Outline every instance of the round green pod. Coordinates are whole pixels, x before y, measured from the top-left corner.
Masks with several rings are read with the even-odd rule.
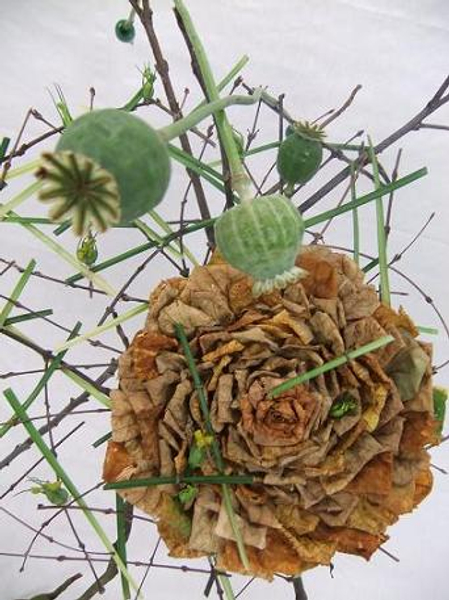
[[[321,142],[296,131],[288,135],[284,141],[280,145],[277,158],[277,169],[282,179],[287,183],[292,185],[306,183],[318,170],[321,164],[323,156],[323,151]]]
[[[89,112],[76,119],[64,130],[53,154],[44,156],[44,163],[37,173],[47,184],[40,193],[40,199],[45,202],[55,202],[55,207],[49,215],[57,221],[72,216],[75,233],[82,235],[88,231],[90,224],[102,232],[111,224],[128,224],[154,207],[161,201],[167,189],[170,177],[170,161],[167,147],[156,131],[140,118],[118,109],[103,109]]]
[[[256,296],[278,288],[282,288],[304,275],[303,271],[294,265],[300,247],[304,231],[304,224],[301,215],[288,198],[280,195],[262,196],[249,202],[243,202],[222,214],[215,224],[216,242],[219,250],[227,262],[232,266],[255,278],[253,291]]]
[[[125,19],[121,19],[116,23],[115,28],[115,33],[118,40],[125,43],[129,43],[133,41],[135,37],[135,29],[134,25],[131,20]]]

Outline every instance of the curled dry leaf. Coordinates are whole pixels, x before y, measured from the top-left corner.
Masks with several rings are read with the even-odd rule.
[[[426,446],[438,442],[442,423],[434,415],[431,374],[431,347],[418,341],[416,328],[402,308],[397,312],[381,304],[374,289],[363,282],[363,274],[350,258],[313,245],[303,251],[297,263],[309,273],[306,278],[270,295],[252,298],[252,281],[217,258],[207,266],[196,268],[188,279],[170,279],[160,284],[152,294],[145,329],[138,333],[120,361],[119,389],[111,393],[113,440],[108,445],[103,474],[107,482],[177,473],[181,483],[123,490],[121,494],[157,520],[159,531],[174,557],[217,556],[217,567],[243,573],[233,529],[227,516],[220,485],[202,484],[192,490],[182,483],[182,475],[217,475],[198,395],[181,348],[173,333],[175,323],[183,324],[206,393],[212,427],[224,464],[224,474],[253,475],[253,485],[231,485],[234,512],[253,575],[270,578],[276,573],[296,575],[319,564],[329,564],[337,550],[369,558],[386,539],[386,528],[424,499],[433,486]],[[271,398],[269,392],[277,385],[389,333],[395,340],[389,345]],[[197,460],[190,460],[192,450],[200,445]]]

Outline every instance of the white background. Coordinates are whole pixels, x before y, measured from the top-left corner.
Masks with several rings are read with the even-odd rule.
[[[218,78],[222,77],[243,53],[252,59],[243,74],[251,85],[269,85],[272,94],[286,93],[285,105],[296,118],[312,119],[342,103],[356,83],[364,84],[352,107],[327,130],[330,141],[343,141],[362,128],[378,142],[413,116],[433,94],[449,71],[449,3],[445,0],[221,0],[190,0],[188,4],[203,39]],[[89,86],[96,87],[96,107],[123,104],[139,86],[139,69],[151,58],[144,33],[139,29],[134,45],[121,44],[114,39],[114,23],[129,12],[125,0],[63,2],[59,0],[0,0],[0,135],[15,136],[27,109],[32,105],[52,121],[58,121],[47,89],[59,83],[75,116],[86,110]],[[449,549],[449,478],[435,471],[435,491],[413,515],[406,516],[390,530],[391,538],[385,547],[400,558],[399,565],[380,552],[369,562],[342,555],[335,560],[334,580],[323,567],[304,576],[310,600],[351,600],[362,596],[366,600],[420,599],[445,600],[449,597],[446,572]],[[449,221],[449,132],[424,130],[410,134],[381,159],[390,170],[399,146],[404,149],[401,175],[426,165],[430,176],[396,195],[390,256],[407,244],[434,210],[438,216],[398,266],[428,292],[446,317],[449,286],[447,229]],[[48,590],[79,569],[86,576],[62,598],[76,599],[93,578],[83,564],[30,559],[24,574],[18,575],[20,559],[0,557],[0,597],[5,600],[24,598]],[[96,324],[105,302],[35,279],[21,299],[34,310],[53,305],[56,318],[70,328],[80,318],[86,331]],[[91,450],[91,443],[108,429],[108,415],[86,416],[87,423],[60,453],[60,460],[82,491],[98,482],[104,449]],[[177,94],[190,87],[189,107],[201,98],[191,74],[189,60],[167,0],[154,1],[156,27],[170,62]],[[63,278],[72,271],[16,225],[1,224],[0,257],[25,264],[34,256],[41,270]],[[146,581],[147,599],[201,599],[207,576],[153,568]],[[435,364],[449,357],[449,345],[431,307],[416,294],[397,298],[421,325],[439,327],[441,333],[435,341]],[[30,540],[31,532],[0,513],[0,551],[23,552]],[[42,366],[38,358],[3,339],[0,354],[0,372]],[[2,505],[37,527],[50,514],[36,511],[36,497],[11,495]],[[153,528],[136,521],[128,554],[135,560],[148,559],[155,541]],[[131,290],[143,298],[160,278],[174,274],[169,264],[159,258]],[[138,234],[120,231],[105,237],[100,250],[105,257],[142,242]],[[280,580],[274,583],[256,582],[243,597],[293,598],[293,590]],[[176,170],[161,213],[175,219],[186,176]],[[22,328],[44,347],[55,348],[65,334],[44,325]],[[375,253],[374,208],[361,210],[362,250]],[[39,456],[31,450],[1,475],[1,492]],[[78,391],[60,377],[55,377],[50,388],[53,406],[62,406]],[[341,217],[332,227],[327,241],[347,246],[352,244],[350,220]],[[68,354],[70,362],[103,362],[109,355],[84,345]],[[277,123],[270,111],[262,111],[260,143],[275,139]],[[48,532],[58,540],[76,546],[64,517]],[[41,540],[33,549],[37,555],[77,554]],[[251,124],[252,109],[230,111],[234,123],[244,132]],[[34,378],[23,377],[5,382],[22,398],[33,385]],[[103,550],[82,519],[76,520],[89,549]],[[108,271],[108,279],[117,287],[129,276],[129,266]],[[303,193],[305,197],[341,167],[333,165],[312,182]],[[448,445],[433,452],[433,463],[449,470]],[[12,270],[0,279],[0,293],[8,294],[18,277]],[[2,444],[2,456],[25,436],[16,428]],[[105,506],[114,499],[101,491],[90,497],[91,506]],[[112,600],[121,597],[118,581],[110,585],[102,598]],[[26,177],[2,192],[2,203],[23,187]],[[428,121],[449,125],[449,106]],[[30,201],[20,214],[43,214],[35,199]],[[57,440],[77,422],[73,416],[54,433]],[[43,131],[41,124],[32,123],[24,136],[27,140]],[[213,213],[220,211],[221,201],[208,189]],[[401,279],[392,278],[394,290],[412,291]],[[442,370],[436,381],[449,385],[449,370]],[[114,536],[113,517],[103,518],[104,527]],[[203,237],[195,238],[197,257],[202,257]],[[180,564],[167,558],[161,548],[156,562]],[[126,330],[137,331],[144,319],[136,318]],[[44,465],[35,474],[44,478],[52,477]],[[334,205],[342,191],[338,187],[328,200]],[[61,240],[68,249],[75,245],[68,234]],[[1,421],[10,415],[9,408],[1,404]],[[105,340],[119,346],[116,336],[104,336]],[[245,580],[233,577],[237,591]],[[160,115],[151,110],[150,118],[159,123]],[[138,580],[143,570],[132,570]],[[34,414],[43,414],[41,403]],[[164,95],[159,84],[157,94]]]

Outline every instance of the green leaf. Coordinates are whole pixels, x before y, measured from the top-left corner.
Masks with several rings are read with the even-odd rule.
[[[418,392],[424,375],[430,363],[430,359],[418,343],[411,339],[409,346],[398,353],[386,367],[386,372],[393,380],[397,387],[403,402],[413,399]]]
[[[446,389],[439,387],[434,387],[433,390],[434,417],[439,423],[437,430],[437,434],[441,434],[443,427],[445,418],[447,401],[448,397],[448,392]]]

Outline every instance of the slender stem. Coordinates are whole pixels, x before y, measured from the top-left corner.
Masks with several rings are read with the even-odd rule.
[[[112,556],[118,568],[134,590],[138,589],[137,585],[126,568],[117,552],[114,548],[107,535],[94,515],[89,509],[75,485],[67,474],[30,420],[26,412],[11,388],[4,391],[4,395],[7,400],[18,417],[22,422],[29,435],[50,466],[80,507],[89,523],[103,544],[106,549]]]
[[[388,335],[346,353],[324,364],[298,376],[291,378],[272,389],[268,394],[269,398],[275,397],[294,387],[341,366],[348,362],[368,353],[373,352],[390,343],[395,340],[392,336]]]
[[[232,95],[217,99],[193,111],[186,116],[161,129],[158,130],[160,137],[167,142],[185,133],[190,129],[212,114],[216,113],[232,105],[251,105],[258,101],[260,94],[256,91],[253,95],[249,96],[239,95]]]
[[[238,74],[244,67],[248,63],[249,59],[248,55],[244,55],[234,66],[225,77],[216,84],[217,89],[220,93],[227,85],[233,81]],[[201,107],[207,103],[207,100],[202,100],[194,109]]]
[[[219,93],[215,81],[205,50],[183,0],[174,0],[175,8],[184,32],[190,44],[200,72],[203,81],[206,94],[210,101],[218,101],[219,97]],[[215,115],[215,119],[223,148],[229,165],[231,176],[231,188],[235,190],[242,201],[251,199],[251,193],[249,189],[249,179],[243,167],[236,144],[233,138],[232,129],[224,112],[220,112]],[[259,92],[255,101],[260,99],[261,92]]]
[[[391,304],[389,277],[388,271],[387,244],[385,229],[385,223],[383,203],[383,197],[376,198],[376,211],[377,233],[379,263],[381,287],[380,290],[382,302],[388,306]],[[371,138],[368,135],[368,151],[372,165],[374,179],[376,190],[381,187],[379,175],[378,163]]]

